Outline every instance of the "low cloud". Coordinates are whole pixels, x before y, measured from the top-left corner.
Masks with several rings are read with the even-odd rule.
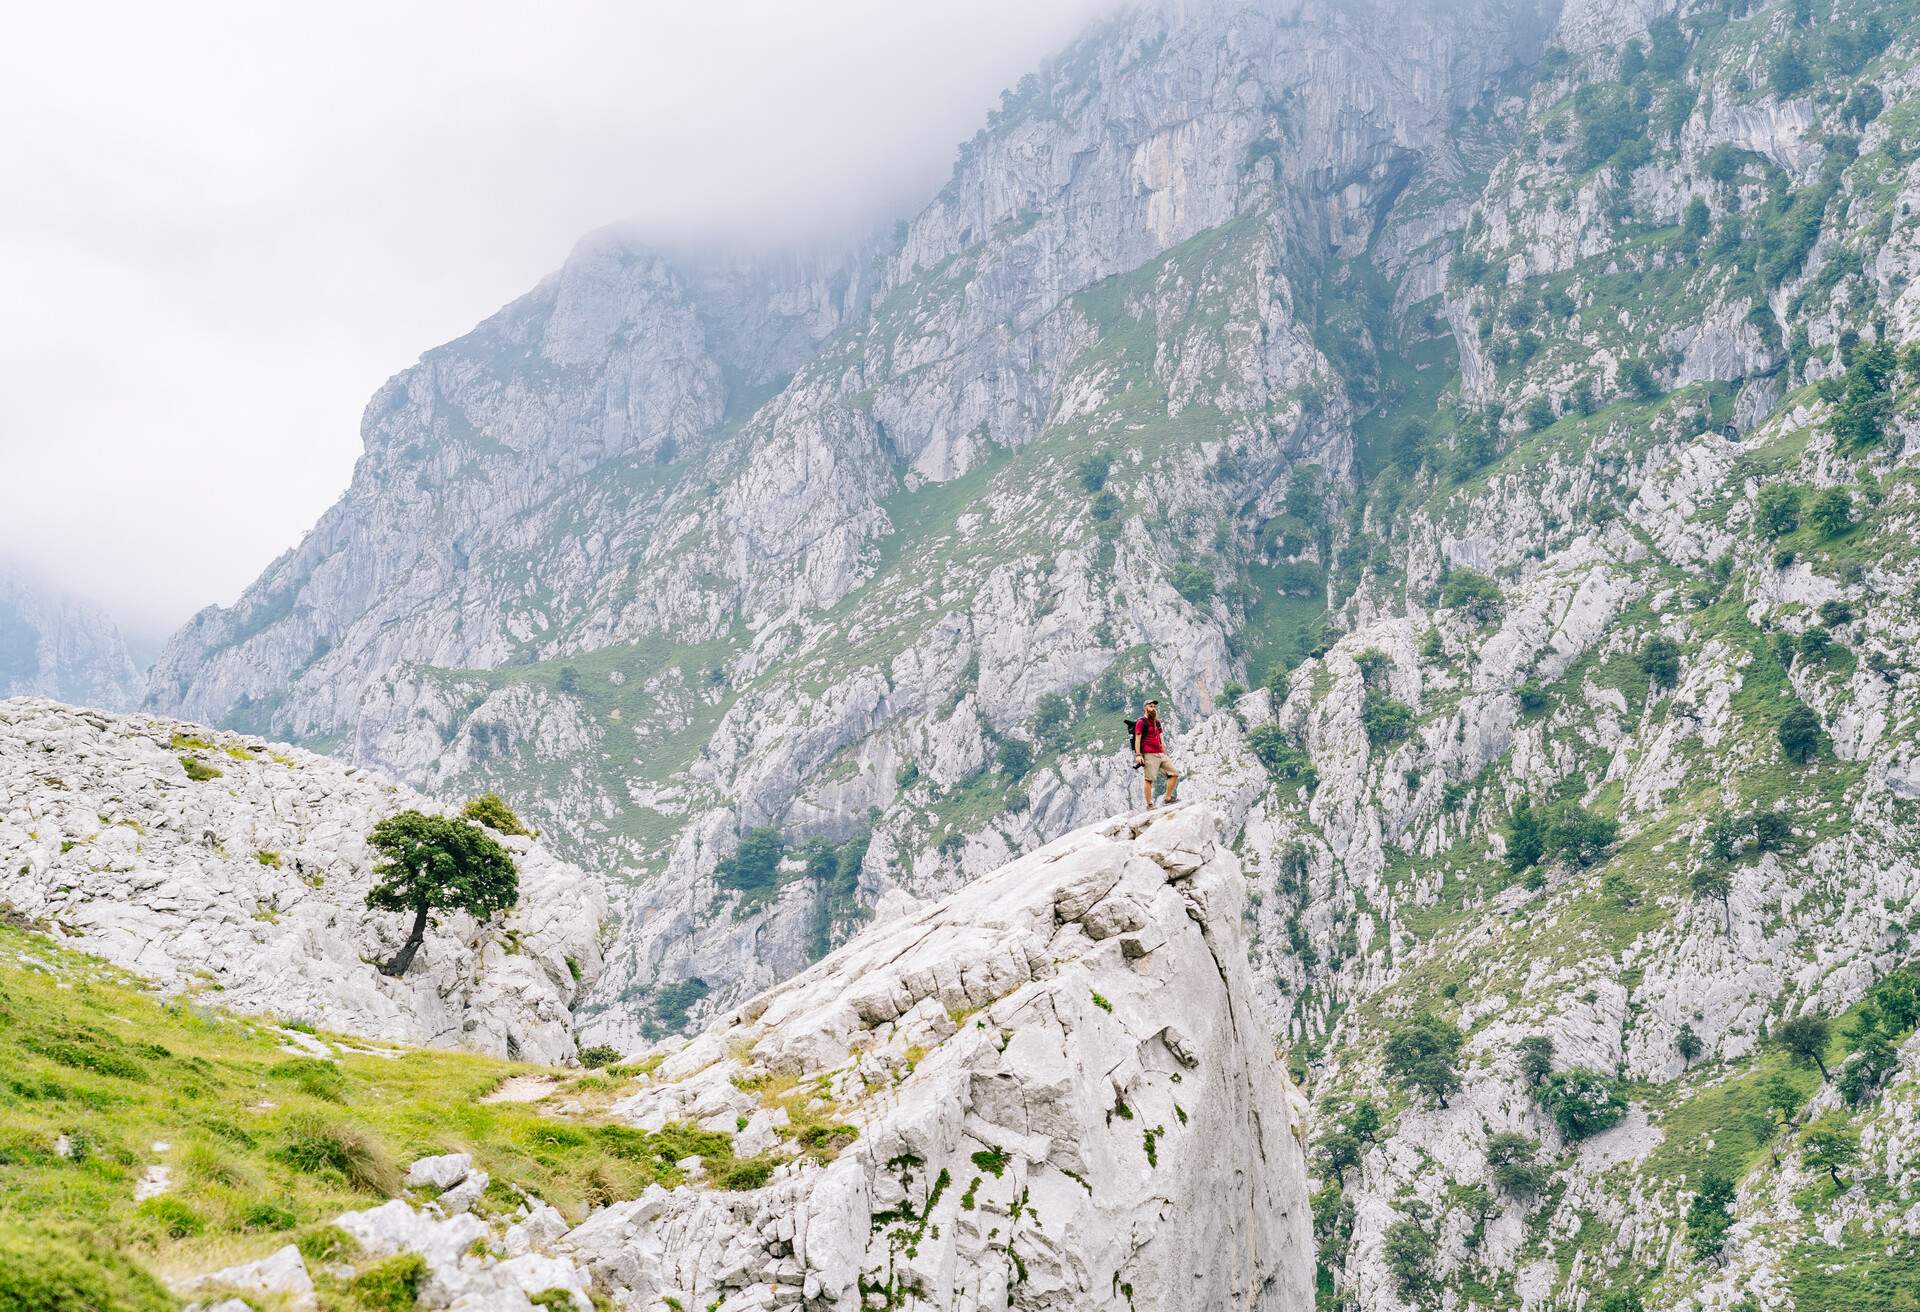
[[[167,630],[205,603],[230,601],[277,553],[291,546],[344,487],[359,449],[359,411],[380,381],[530,287],[588,230],[619,220],[666,241],[696,236],[767,246],[868,231],[919,208],[999,94],[1109,6],[1104,0],[923,5],[884,0],[647,5],[608,3],[357,3],[306,8],[249,4],[15,6],[0,23],[0,172],[0,284],[0,550],[107,607],[138,634]]]

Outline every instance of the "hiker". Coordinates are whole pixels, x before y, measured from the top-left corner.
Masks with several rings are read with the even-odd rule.
[[[1169,804],[1176,802],[1176,788],[1180,775],[1177,769],[1165,753],[1157,699],[1144,702],[1143,715],[1132,727],[1132,744],[1137,765],[1143,770],[1143,781],[1146,809],[1154,807],[1154,786],[1157,777],[1164,772],[1166,779],[1163,802]]]

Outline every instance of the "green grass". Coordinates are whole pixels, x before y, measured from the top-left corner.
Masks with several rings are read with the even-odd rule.
[[[79,1233],[72,1250],[102,1281],[119,1279],[95,1250],[116,1251],[160,1275],[196,1271],[263,1254],[349,1210],[370,1206],[397,1188],[404,1165],[422,1155],[465,1150],[495,1178],[497,1192],[511,1182],[579,1218],[588,1205],[636,1195],[650,1183],[680,1184],[677,1160],[699,1155],[712,1179],[739,1181],[728,1135],[672,1126],[653,1134],[586,1115],[560,1119],[527,1104],[478,1101],[507,1077],[543,1068],[451,1051],[395,1049],[388,1057],[343,1051],[331,1060],[291,1055],[268,1025],[178,1001],[162,1003],[118,972],[19,929],[0,927],[0,1253],[40,1244],[48,1234]],[[133,1203],[136,1182],[156,1163],[169,1167],[174,1187],[145,1205]],[[564,1083],[579,1075],[554,1071]]]

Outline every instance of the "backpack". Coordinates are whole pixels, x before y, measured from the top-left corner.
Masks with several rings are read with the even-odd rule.
[[[1133,754],[1138,727],[1143,722],[1144,717],[1139,720],[1129,718],[1122,721],[1125,727],[1125,749],[1129,754]],[[1141,763],[1136,760],[1134,764],[1136,769],[1141,768]]]

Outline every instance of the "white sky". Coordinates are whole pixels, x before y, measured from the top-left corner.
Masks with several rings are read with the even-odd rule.
[[[340,494],[359,450],[359,412],[378,383],[538,282],[586,231],[623,219],[664,240],[692,233],[766,246],[883,227],[929,198],[1001,90],[1070,39],[1108,0],[710,0],[706,3],[336,0],[326,4],[20,0],[0,12],[0,552],[107,608],[134,634],[158,635],[209,602],[227,603]]]

